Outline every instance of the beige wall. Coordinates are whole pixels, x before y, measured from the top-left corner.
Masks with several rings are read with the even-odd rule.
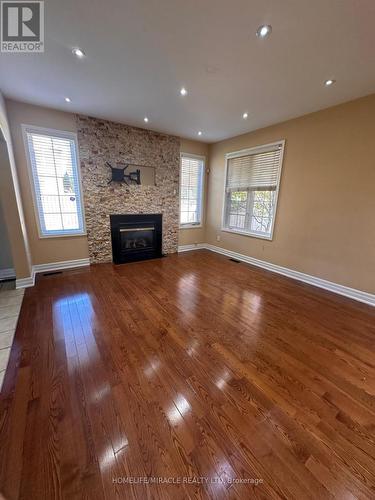
[[[5,223],[7,227],[9,240],[16,276],[18,279],[30,277],[31,273],[31,259],[29,247],[25,220],[23,213],[22,199],[19,187],[18,179],[14,157],[10,129],[4,99],[0,92],[0,127],[1,131],[0,136],[0,195],[3,211]]]
[[[206,226],[206,239],[208,243],[348,286],[375,294],[375,162],[374,158],[375,124],[375,94],[367,97],[217,143],[210,146],[210,166]],[[284,138],[286,142],[278,207],[273,242],[221,231],[225,162],[224,157],[226,153],[279,140]],[[222,239],[218,243],[217,236]]]
[[[77,132],[76,118],[74,114],[15,101],[7,100],[6,102],[14,148],[14,152],[20,185],[31,252],[32,264],[39,264],[85,258],[89,256],[86,236],[46,238],[40,238],[38,233],[25,150],[22,135],[21,124],[25,124],[73,132]],[[204,229],[180,230],[179,244],[187,244],[204,241]],[[207,156],[208,146],[201,142],[181,140],[181,151],[196,154]]]
[[[181,139],[181,152],[204,156],[206,160],[206,170],[204,180],[203,207],[203,220],[202,227],[198,228],[192,228],[180,229],[179,236],[179,246],[205,242],[206,203],[208,183],[208,164],[209,160],[208,155],[209,145],[204,143],[185,139]]]
[[[372,221],[375,210],[375,168],[372,152],[375,135],[375,95],[367,97],[217,143],[209,146],[195,141],[181,140],[181,151],[206,156],[210,174],[206,174],[205,194],[207,201],[204,213],[205,227],[179,231],[179,245],[206,242],[358,289],[375,293],[375,282],[373,270],[375,266],[375,226]],[[279,140],[286,139],[282,179],[273,242],[221,231],[221,220],[225,167],[224,156],[228,152]],[[72,114],[8,100],[7,106],[32,258],[33,264],[84,258],[88,256],[86,237],[55,238],[40,239],[38,234],[21,130],[22,123],[76,132],[75,118]],[[28,272],[24,243],[19,244],[15,251],[18,255],[18,278]],[[218,234],[222,241],[215,240]]]
[[[40,238],[38,232],[27,163],[21,128],[21,124],[25,124],[68,131],[76,132],[75,116],[72,114],[9,100],[6,103],[12,135],[14,151],[21,191],[32,259],[32,264],[39,264],[84,258],[88,258],[87,240],[86,236],[45,238]]]
[[[13,269],[14,272],[12,255],[9,240],[8,232],[4,217],[2,204],[0,198],[0,271],[6,269]]]

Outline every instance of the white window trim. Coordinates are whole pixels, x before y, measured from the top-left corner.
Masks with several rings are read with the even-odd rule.
[[[225,156],[225,173],[224,180],[223,201],[221,223],[221,231],[237,234],[244,236],[272,241],[273,239],[275,223],[277,215],[277,210],[283,161],[285,145],[285,139],[275,142],[244,149],[238,151],[227,153]],[[277,145],[281,145],[280,166],[277,181],[277,186],[275,194],[275,208],[270,235],[261,234],[253,231],[243,231],[236,229],[227,228],[225,225],[226,188],[228,171],[228,159],[244,156],[250,154],[265,152]]]
[[[198,229],[203,227],[204,213],[205,191],[205,182],[206,162],[206,158],[205,156],[181,152],[180,155],[180,163],[179,170],[180,174],[179,189],[179,230],[190,229]],[[202,185],[201,194],[201,222],[198,224],[193,224],[189,223],[185,224],[181,224],[180,220],[181,218],[181,195],[180,197],[181,191],[182,182],[181,169],[181,161],[183,157],[194,158],[202,161],[203,163],[201,185]]]
[[[83,191],[80,167],[80,163],[78,147],[78,141],[77,134],[73,132],[65,131],[25,124],[21,124],[24,145],[29,178],[32,195],[32,198],[39,239],[62,238],[69,238],[85,236],[87,235],[86,228],[86,222],[84,204]],[[76,232],[72,233],[47,235],[43,234],[41,228],[38,207],[35,190],[32,165],[31,166],[30,153],[28,147],[27,133],[34,133],[32,132],[58,137],[65,138],[73,141],[75,146],[75,150],[77,162],[77,172],[80,191],[83,224],[83,228],[81,232]]]

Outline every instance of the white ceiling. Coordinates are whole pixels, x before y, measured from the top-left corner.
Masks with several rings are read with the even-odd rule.
[[[7,97],[60,109],[82,113],[144,127],[143,116],[149,116],[147,128],[196,139],[198,130],[204,131],[199,140],[210,142],[229,137],[371,93],[375,91],[375,0],[60,0],[47,0],[46,5],[46,50],[44,54],[0,54],[0,88]],[[272,35],[263,41],[254,35],[260,24],[272,24]],[[78,60],[70,51],[76,45],[86,52],[86,59]],[[328,88],[322,84],[328,78],[337,79],[336,84]],[[190,93],[184,98],[178,94],[183,85]],[[250,112],[248,120],[241,119],[244,111]],[[63,102],[66,95],[73,101],[69,104]]]

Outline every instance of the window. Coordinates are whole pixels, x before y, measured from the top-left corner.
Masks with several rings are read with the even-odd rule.
[[[227,171],[225,191],[225,199],[223,229],[235,232],[271,239],[273,232],[281,170],[284,145],[284,141],[233,153],[227,154]]]
[[[80,181],[77,160],[77,147],[75,134],[66,132],[52,131],[33,127],[23,126],[25,143],[31,174],[38,224],[41,237],[46,237],[84,234],[84,222]]]
[[[182,154],[181,159],[180,186],[180,225],[183,227],[200,226],[202,222],[202,202],[203,190],[204,168],[204,158],[202,157],[192,155]]]

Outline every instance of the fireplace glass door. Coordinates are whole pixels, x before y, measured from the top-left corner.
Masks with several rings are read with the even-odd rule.
[[[162,257],[162,214],[111,214],[110,216],[113,262],[119,264],[148,259],[153,259]]]
[[[120,228],[121,251],[124,252],[152,249],[154,248],[155,229],[152,225],[147,227],[127,228]]]

